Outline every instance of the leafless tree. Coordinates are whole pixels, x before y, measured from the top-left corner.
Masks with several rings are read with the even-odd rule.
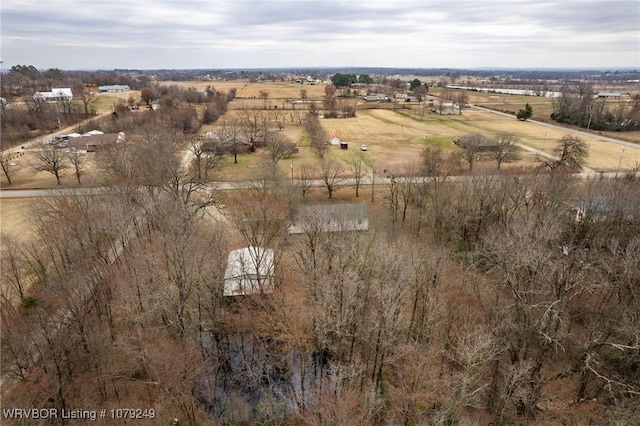
[[[23,276],[24,272],[24,261],[19,242],[10,236],[2,235],[3,242],[2,249],[0,253],[0,259],[2,263],[2,275],[4,283],[8,285],[18,298],[19,301],[23,301],[27,294],[26,280]],[[14,302],[13,297],[8,296],[9,302]],[[0,290],[4,291],[7,290],[3,288]]]
[[[266,107],[267,103],[267,99],[269,98],[269,92],[265,90],[260,90],[259,95],[260,99],[262,99],[264,104],[262,108],[267,109]]]
[[[458,90],[458,92],[456,95],[456,102],[458,105],[459,115],[463,114],[462,113],[462,111],[467,105],[469,100],[467,92],[464,90]]]
[[[371,184],[371,202],[375,202],[375,189],[376,177],[378,176],[379,170],[378,164],[372,159],[365,160],[365,164],[368,168],[368,174],[370,178]]]
[[[11,177],[13,173],[13,170],[11,170],[11,161],[9,156],[4,156],[4,154],[0,160],[0,165],[9,185],[11,185]]]
[[[327,135],[322,126],[316,114],[310,111],[306,116],[304,123],[304,127],[310,139],[311,145],[316,151],[320,159],[323,159],[326,149],[327,139]]]
[[[329,114],[335,114],[336,109],[337,107],[337,103],[335,98],[336,88],[332,85],[325,85],[325,97],[323,103],[325,109],[327,109]]]
[[[203,140],[199,138],[193,138],[193,137],[189,139],[189,148],[194,158],[194,164],[197,180],[200,181],[207,180],[209,172],[216,169],[223,160],[223,156],[214,151],[204,149],[206,148]]]
[[[246,135],[243,125],[243,119],[235,117],[235,116],[228,120],[225,119],[222,126],[216,131],[219,143],[229,146],[230,150],[234,157],[234,163],[237,164],[237,155],[242,152],[244,146],[243,141]]]
[[[265,135],[265,145],[269,154],[270,158],[272,162],[277,163],[280,159],[284,158],[288,158],[293,152],[294,147],[292,142],[285,136],[278,132],[268,131]]]
[[[81,176],[85,174],[84,168],[86,164],[86,155],[74,150],[68,153],[68,157],[69,161],[73,167],[75,175],[77,179],[77,183],[80,184],[81,182]]]
[[[257,165],[252,178],[251,182],[249,182],[249,189],[252,191],[257,193],[262,196],[275,196],[283,186],[283,177],[278,170],[277,163],[273,162],[265,162]]]
[[[328,196],[331,199],[334,192],[339,189],[343,182],[342,174],[343,170],[342,165],[335,160],[330,160],[322,159],[318,166],[318,172],[327,190]]]
[[[497,135],[495,139],[496,141],[496,145],[491,152],[492,157],[496,160],[497,168],[500,169],[502,163],[516,161],[520,158],[517,145],[517,140],[514,135],[506,132],[504,132]]]
[[[240,121],[242,128],[248,139],[251,152],[255,151],[257,145],[264,143],[264,137],[269,127],[269,117],[263,111],[255,110],[242,110],[240,117]]]
[[[361,151],[353,151],[350,161],[355,181],[355,196],[358,197],[359,195],[359,189],[361,185],[362,180],[365,174],[366,170],[365,160]]]
[[[35,153],[36,157],[36,164],[33,170],[37,172],[41,171],[45,171],[52,174],[56,177],[57,183],[59,186],[61,183],[60,173],[68,167],[63,151],[53,145],[49,144],[48,145],[44,145],[38,148]]]
[[[83,104],[85,117],[89,117],[91,115],[93,106],[97,100],[97,96],[95,92],[87,88],[83,88],[83,89],[78,95]],[[132,106],[133,102],[131,102],[129,106]]]
[[[301,189],[303,198],[311,189],[311,188],[315,167],[308,163],[303,163],[298,167],[297,180]]]
[[[480,134],[473,134],[471,135],[467,135],[464,142],[461,142],[462,154],[463,158],[467,163],[469,167],[469,171],[472,171],[475,164],[480,159],[481,145],[486,137]]]
[[[202,139],[194,138],[189,138],[189,148],[194,157],[194,160],[197,178],[198,180],[202,180],[203,175],[202,171],[203,169],[203,158],[205,155],[204,145]]]
[[[557,158],[553,159],[543,157],[539,157],[536,159],[553,172],[557,171],[561,167],[567,167],[574,170],[581,170],[586,160],[588,154],[587,145],[580,137],[568,135],[564,135],[561,139],[558,146],[555,147],[553,151]]]

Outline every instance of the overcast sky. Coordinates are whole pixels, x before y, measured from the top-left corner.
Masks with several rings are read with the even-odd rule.
[[[320,67],[366,66],[377,67],[443,68],[509,67],[536,68],[593,67],[597,68],[640,67],[640,1],[592,0],[356,0],[345,1],[267,0],[1,0],[1,55],[5,69],[17,64],[33,65],[40,69],[96,69],[133,68],[140,69]]]

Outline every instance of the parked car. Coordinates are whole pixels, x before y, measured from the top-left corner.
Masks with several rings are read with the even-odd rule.
[[[368,149],[367,145],[366,144],[362,144],[360,148],[362,152],[363,151],[367,151]]]

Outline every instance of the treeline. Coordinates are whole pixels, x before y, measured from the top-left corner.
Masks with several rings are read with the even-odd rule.
[[[39,237],[29,244],[3,239],[2,331],[3,365],[3,407],[155,407],[157,418],[138,420],[138,424],[160,424],[178,418],[181,424],[358,424],[555,423],[575,421],[637,424],[640,419],[640,317],[640,193],[634,179],[577,181],[560,173],[469,177],[456,183],[448,178],[460,162],[435,149],[427,150],[414,170],[386,170],[391,182],[372,205],[368,232],[327,232],[326,223],[342,221],[317,207],[301,216],[299,206],[312,200],[307,180],[294,180],[277,172],[277,158],[257,170],[250,189],[228,194],[203,186],[195,169],[184,170],[173,140],[150,127],[145,143],[121,146],[102,161],[112,185],[101,192],[56,197],[33,215]],[[235,298],[222,297],[228,250],[248,246],[274,249],[275,292]],[[286,232],[294,214],[300,235]],[[346,217],[338,229],[350,229]]]
[[[551,118],[558,122],[574,125],[588,129],[610,131],[632,131],[640,129],[640,94],[636,94],[628,99],[622,99],[608,100],[604,97],[596,97],[591,84],[587,83],[580,83],[572,85],[564,85],[561,90],[562,95],[554,100]]]
[[[48,91],[53,87],[71,87],[74,93],[81,93],[84,87],[96,87],[102,85],[129,85],[132,90],[138,90],[150,84],[152,80],[151,76],[142,72],[121,73],[113,71],[74,71],[62,70],[54,68],[43,71],[37,69],[31,65],[16,65],[3,73],[2,77],[1,96],[10,102],[17,98],[31,97],[35,91]]]
[[[96,89],[96,74],[67,72],[52,70],[41,72],[31,66],[16,66],[3,77],[3,89],[16,90],[9,99],[22,95],[23,102],[19,105],[2,106],[1,112],[2,144],[3,149],[30,139],[74,124],[95,115]],[[139,87],[141,91],[140,100],[130,95],[128,100],[114,105],[111,119],[89,124],[90,130],[99,129],[110,133],[129,130],[136,127],[152,114],[144,114],[135,119],[130,110],[141,107],[150,109],[152,103],[157,102],[161,109],[155,116],[162,116],[161,121],[166,121],[184,133],[195,133],[202,124],[208,124],[213,122],[226,112],[228,103],[235,98],[236,89],[232,89],[227,92],[216,91],[211,85],[202,91],[194,88],[183,88],[176,85],[164,86],[150,82],[148,78],[118,76],[114,74],[108,84],[133,84],[132,88]],[[74,95],[74,99],[61,99],[51,102],[41,98],[34,98],[33,93],[38,90],[48,91],[53,87],[70,87]],[[195,105],[206,105],[200,115],[196,112]],[[106,80],[110,78],[108,74],[102,77]]]

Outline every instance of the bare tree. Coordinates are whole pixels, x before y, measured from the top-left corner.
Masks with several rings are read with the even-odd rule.
[[[335,99],[336,88],[332,85],[325,85],[325,97],[323,103],[324,107],[328,110],[328,114],[335,114],[337,106],[336,97]]]
[[[481,147],[486,137],[480,134],[474,133],[476,134],[466,135],[463,140],[459,140],[459,145],[461,146],[463,159],[467,162],[469,167],[469,171],[473,171],[473,167],[480,157]]]
[[[536,159],[553,172],[557,171],[562,166],[575,170],[581,170],[586,160],[588,153],[587,144],[578,137],[569,135],[564,135],[561,139],[559,145],[554,148],[553,152],[557,158],[553,159],[543,157],[539,157]]]
[[[86,154],[83,154],[77,151],[73,150],[73,151],[69,152],[67,156],[70,162],[74,169],[74,173],[77,179],[77,183],[80,184],[81,182],[81,177],[85,172],[84,168],[86,164]]]
[[[269,118],[263,111],[255,110],[242,110],[240,117],[240,123],[243,131],[247,137],[251,152],[255,151],[257,145],[264,142],[264,137],[269,127]]]
[[[97,99],[97,96],[95,92],[87,88],[83,88],[83,90],[79,94],[80,99],[82,102],[84,107],[84,111],[85,117],[89,117],[92,112],[92,108],[95,103]],[[129,106],[132,106],[132,101]]]
[[[21,252],[20,243],[12,237],[3,235],[2,238],[3,242],[0,254],[0,259],[3,273],[2,276],[4,283],[8,285],[9,289],[14,292],[20,302],[24,300],[27,294],[26,280],[23,276],[24,272],[24,257]],[[13,297],[8,296],[8,299],[13,302]],[[6,289],[2,288],[0,290],[5,291]]]
[[[202,181],[203,173],[202,175],[203,163],[203,157],[205,153],[203,141],[202,139],[194,138],[189,138],[189,148],[194,157],[194,161],[196,170],[197,179]]]
[[[365,163],[368,167],[368,173],[370,177],[371,185],[371,202],[373,203],[375,200],[375,188],[376,178],[378,174],[379,170],[378,164],[374,161],[370,160]]]
[[[13,173],[14,172],[10,169],[11,165],[10,157],[6,156],[3,155],[1,159],[0,160],[0,165],[9,185],[11,185],[11,177]]]
[[[467,106],[469,99],[467,92],[464,90],[458,90],[458,93],[457,93],[455,98],[458,105],[459,115],[463,114],[462,113],[462,110]]]
[[[307,194],[311,189],[314,171],[315,167],[308,163],[302,163],[298,168],[298,175],[297,173],[298,181],[303,197],[307,195]]]
[[[234,116],[229,120],[224,120],[223,124],[216,132],[219,143],[224,146],[228,145],[230,151],[234,157],[234,163],[237,164],[237,155],[243,151],[244,147],[243,141],[246,134],[242,119]]]
[[[517,145],[517,138],[511,133],[504,132],[497,135],[495,139],[497,144],[491,152],[491,154],[496,161],[498,170],[500,168],[502,163],[507,162],[516,161],[520,158]]]
[[[58,186],[61,182],[60,173],[68,167],[63,151],[50,144],[48,145],[43,145],[36,150],[36,159],[37,163],[34,167],[34,171],[38,172],[43,171],[53,174],[56,178]]]
[[[278,132],[268,131],[265,135],[265,145],[269,154],[270,158],[273,163],[277,163],[280,159],[289,157],[293,153],[294,147],[292,142],[285,136]]]
[[[269,97],[269,92],[265,90],[260,90],[259,92],[259,96],[263,101],[263,108],[266,109],[267,105],[267,100]]]
[[[353,151],[351,158],[351,162],[352,170],[354,175],[355,189],[355,196],[358,197],[359,195],[359,189],[361,185],[362,180],[365,174],[366,168],[365,162],[362,151]]]
[[[315,148],[319,158],[323,160],[326,149],[327,135],[322,126],[316,114],[311,111],[306,115],[304,123],[304,127],[309,137],[312,147]]]
[[[333,193],[342,185],[343,181],[341,176],[342,172],[342,165],[338,162],[334,160],[329,160],[323,159],[318,166],[318,171],[323,182],[327,190],[329,198],[332,198]]]

